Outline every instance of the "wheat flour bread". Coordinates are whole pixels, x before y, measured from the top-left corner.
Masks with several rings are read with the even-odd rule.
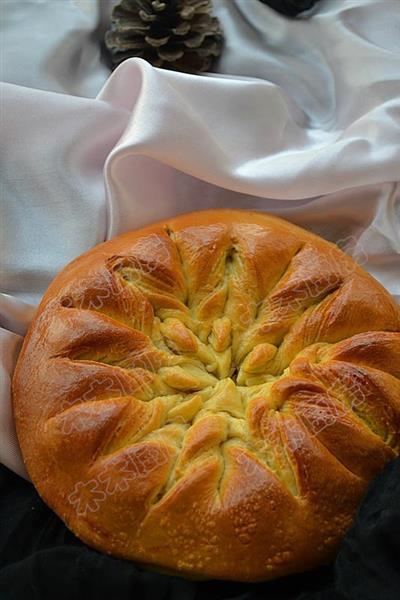
[[[280,219],[261,213],[232,210],[213,210],[182,215],[118,237],[96,247],[72,262],[57,276],[45,294],[22,347],[13,381],[13,400],[17,432],[27,469],[40,495],[77,536],[95,549],[189,577],[252,581],[272,579],[331,561],[370,480],[400,451],[400,310],[383,287],[333,244]]]

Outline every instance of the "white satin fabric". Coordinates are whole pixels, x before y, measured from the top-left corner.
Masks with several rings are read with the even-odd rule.
[[[122,64],[107,80],[108,72],[100,60],[98,40],[104,30],[109,4],[92,0],[35,0],[20,2],[2,0],[4,66],[3,71],[1,140],[2,182],[1,234],[0,357],[0,461],[26,477],[13,427],[10,394],[10,380],[20,344],[38,301],[52,278],[65,264],[92,246],[119,233],[180,212],[217,206],[250,208],[274,212],[342,245],[400,301],[400,5],[397,0],[320,0],[307,19],[287,20],[256,0],[213,0],[225,32],[225,46],[215,74],[200,77],[154,69],[143,60],[133,59]]]

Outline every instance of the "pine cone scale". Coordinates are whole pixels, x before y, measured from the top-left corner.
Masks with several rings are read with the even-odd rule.
[[[170,50],[166,51],[160,50],[158,54],[159,54],[160,58],[166,61],[167,62],[173,62],[183,57],[183,50],[177,50]]]
[[[150,45],[156,48],[163,46],[168,43],[169,39],[169,37],[159,38],[153,38],[149,36],[145,36],[145,41]]]
[[[156,21],[157,17],[155,14],[149,14],[143,10],[139,12],[139,15],[142,21],[150,23]]]
[[[164,2],[157,0],[156,0],[152,2],[152,6],[153,8],[156,12],[160,12],[165,9],[166,5]]]
[[[143,23],[138,24],[135,22],[123,22],[119,28],[119,35],[136,35],[140,36],[147,33],[149,29],[149,27],[142,24]],[[115,34],[115,32],[112,33]]]
[[[183,42],[186,47],[189,48],[199,48],[203,42],[205,38],[205,34],[203,33],[195,33],[195,34],[188,38]]]
[[[182,36],[187,35],[187,34],[191,29],[192,28],[193,29],[190,24],[186,22],[183,22],[178,25],[178,27],[172,29],[173,33],[178,36]]]

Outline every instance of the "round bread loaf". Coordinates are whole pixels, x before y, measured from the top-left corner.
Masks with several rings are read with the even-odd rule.
[[[260,213],[232,210],[217,210],[187,214],[132,232],[95,247],[66,267],[48,288],[24,342],[13,381],[14,409],[18,436],[28,471],[41,497],[84,542],[102,551],[191,577],[252,581],[269,579],[308,569],[332,560],[370,479],[400,451],[400,310],[382,286],[333,244],[282,220]]]

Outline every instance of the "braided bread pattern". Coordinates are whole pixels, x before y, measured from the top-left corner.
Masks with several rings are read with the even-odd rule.
[[[78,536],[92,546],[112,554],[190,576],[254,581],[274,578],[331,561],[370,479],[400,451],[400,311],[385,290],[337,247],[285,221],[259,213],[220,210],[189,214],[122,236],[97,247],[75,260],[56,278],[43,299],[22,349],[13,383],[15,416],[20,443],[29,473],[40,494]]]

